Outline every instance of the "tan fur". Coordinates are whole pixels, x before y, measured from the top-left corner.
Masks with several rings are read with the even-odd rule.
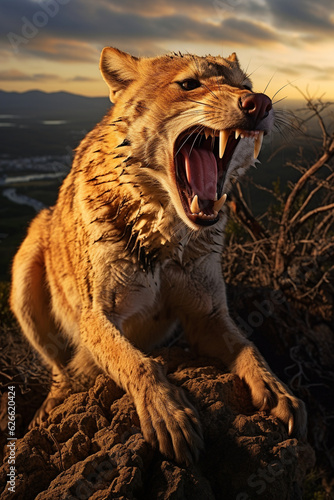
[[[255,407],[267,409],[298,433],[304,433],[306,418],[304,407],[272,373],[255,347],[242,334],[229,317],[221,268],[221,259],[225,213],[221,210],[217,223],[204,228],[188,218],[184,211],[176,186],[173,160],[175,140],[189,127],[201,124],[216,130],[242,128],[244,118],[239,102],[251,93],[249,80],[240,68],[235,54],[228,58],[173,55],[140,60],[113,48],[105,48],[101,57],[101,71],[110,89],[110,97],[115,104],[107,115],[83,140],[77,150],[71,171],[62,185],[56,206],[40,213],[32,223],[27,236],[14,259],[11,305],[28,339],[53,369],[57,379],[45,403],[32,423],[39,423],[56,403],[65,397],[73,383],[90,383],[101,369],[133,396],[145,439],[179,462],[188,462],[197,457],[202,445],[201,426],[196,412],[182,391],[169,383],[157,362],[145,354],[166,337],[178,321],[182,324],[190,343],[200,354],[219,357],[229,369],[245,379],[249,386]],[[253,144],[252,139],[243,139],[236,148],[227,173],[223,192],[230,190],[231,180],[240,176],[252,162]],[[190,78],[199,79],[202,85],[191,92],[183,90],[178,82]],[[273,111],[261,123],[262,130],[269,131],[273,120]]]

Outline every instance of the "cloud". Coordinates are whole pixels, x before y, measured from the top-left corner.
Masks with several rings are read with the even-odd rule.
[[[65,62],[94,62],[98,61],[100,56],[100,50],[85,41],[75,40],[67,38],[55,38],[45,33],[41,33],[41,37],[33,39],[24,49],[24,53],[32,57],[43,58],[50,60]]]
[[[141,2],[134,0],[70,0],[44,0],[40,1],[26,0],[1,0],[1,9],[0,30],[3,34],[0,50],[6,46],[7,54],[15,48],[8,37],[9,32],[23,39],[16,48],[16,55],[65,62],[98,62],[101,47],[108,45],[114,45],[139,55],[152,55],[161,51],[160,47],[172,41],[226,45],[258,47],[264,43],[279,44],[289,46],[321,42],[327,33],[334,31],[330,16],[332,0],[240,0],[145,0]]]
[[[320,67],[308,64],[303,64],[298,67],[299,71],[300,69],[301,74],[311,74],[313,73],[314,80],[326,82],[328,81],[332,81],[334,78],[334,66],[328,66]]]
[[[86,82],[93,82],[100,81],[100,79],[96,78],[87,77],[78,75],[72,78],[66,80],[66,81],[73,82],[81,82],[79,83]]]
[[[28,81],[40,83],[52,81],[65,82],[75,82],[79,83],[94,82],[99,81],[99,78],[95,78],[78,75],[70,78],[65,78],[53,73],[38,73],[30,74],[14,69],[0,71],[0,81],[9,81],[14,82],[22,81],[20,82]]]
[[[43,73],[32,74],[32,79],[35,81],[42,81],[57,80],[61,81],[62,79],[59,75],[55,74]]]
[[[262,24],[255,22],[233,18],[225,20],[221,24],[221,30],[227,40],[239,44],[249,43],[251,40],[257,44],[261,44],[263,41],[272,42],[280,42],[281,40],[280,36],[271,28]]]
[[[295,64],[290,67],[286,65],[268,65],[267,68],[274,71],[275,77],[282,75],[287,79],[287,83],[293,85],[297,87],[301,86],[305,86],[305,80],[315,82],[322,82],[326,85],[328,81],[334,81],[334,66],[328,66],[320,67],[315,65],[302,63],[300,64]]]
[[[22,72],[18,70],[12,69],[14,70],[8,70],[0,71],[0,81],[30,81],[32,80],[32,76]]]
[[[99,49],[106,45],[126,45],[137,46],[142,55],[142,47],[172,40],[179,40],[183,42],[206,42],[239,44],[246,43],[256,45],[263,41],[278,41],[279,37],[271,28],[255,21],[239,19],[235,17],[221,15],[221,0],[214,2],[207,0],[194,0],[191,4],[186,0],[182,0],[179,4],[175,0],[158,2],[159,11],[155,2],[134,3],[132,0],[128,0],[120,7],[119,3],[100,0],[93,2],[86,0],[71,0],[65,5],[60,5],[56,14],[48,16],[42,9],[42,4],[28,0],[2,0],[2,31],[7,28],[8,50],[12,46],[16,51],[29,56],[64,61],[96,61],[99,56]],[[240,2],[240,0],[227,0],[231,2]],[[15,48],[15,37],[19,37]],[[153,10],[148,14],[150,6]],[[58,0],[51,1],[56,4]],[[133,11],[129,9],[136,6]]]
[[[44,73],[31,74],[25,73],[19,70],[13,69],[8,70],[0,71],[0,81],[29,81],[40,82],[52,80],[63,80],[58,76],[60,75]]]
[[[272,15],[272,19],[275,25],[284,29],[291,29],[298,32],[321,32],[333,35],[334,25],[330,14],[334,13],[332,0],[282,0],[266,0],[267,7]]]

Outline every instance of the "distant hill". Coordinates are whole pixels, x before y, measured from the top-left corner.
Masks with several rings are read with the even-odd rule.
[[[37,90],[28,91],[23,93],[15,92],[8,92],[0,90],[0,114],[27,116],[31,118],[56,119],[64,119],[85,116],[99,119],[104,114],[111,104],[108,97],[88,97],[61,91],[61,92],[48,93]]]
[[[51,155],[64,155],[76,148],[83,137],[100,121],[111,105],[108,97],[89,97],[63,92],[47,93],[37,90],[22,93],[0,91],[0,158],[9,158]],[[265,138],[260,157],[262,164],[257,170],[251,169],[249,173],[257,183],[262,184],[270,188],[273,182],[279,177],[283,186],[297,175],[297,171],[283,167],[285,163],[294,159],[301,145],[311,161],[314,159],[313,144],[294,127],[289,125],[291,117],[289,111],[295,111],[305,107],[305,103],[301,101],[282,100],[273,108],[282,110],[278,117],[278,126],[271,136]],[[268,205],[268,196],[266,192],[261,192],[261,196],[257,195],[258,202],[264,206]],[[314,136],[319,132],[316,120],[307,121],[308,126],[314,128]],[[268,165],[267,160],[272,157]]]
[[[100,121],[112,104],[107,97],[89,97],[63,92],[47,93],[37,90],[22,93],[16,92],[7,92],[0,90],[0,157],[19,157],[49,155],[62,155],[77,146],[82,137]]]

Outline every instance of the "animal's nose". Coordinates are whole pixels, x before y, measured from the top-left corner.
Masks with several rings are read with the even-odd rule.
[[[245,113],[251,116],[257,123],[268,116],[269,112],[272,108],[272,104],[271,100],[267,95],[260,93],[255,93],[251,94],[248,94],[241,98],[241,107]]]

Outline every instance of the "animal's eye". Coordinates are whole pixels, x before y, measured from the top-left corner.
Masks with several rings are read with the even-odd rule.
[[[252,87],[251,86],[246,84],[247,85],[243,85],[243,87],[246,91],[247,90],[251,91],[252,89]]]
[[[201,86],[201,82],[196,79],[187,79],[180,82],[178,82],[182,89],[186,90],[187,91],[193,90]]]

